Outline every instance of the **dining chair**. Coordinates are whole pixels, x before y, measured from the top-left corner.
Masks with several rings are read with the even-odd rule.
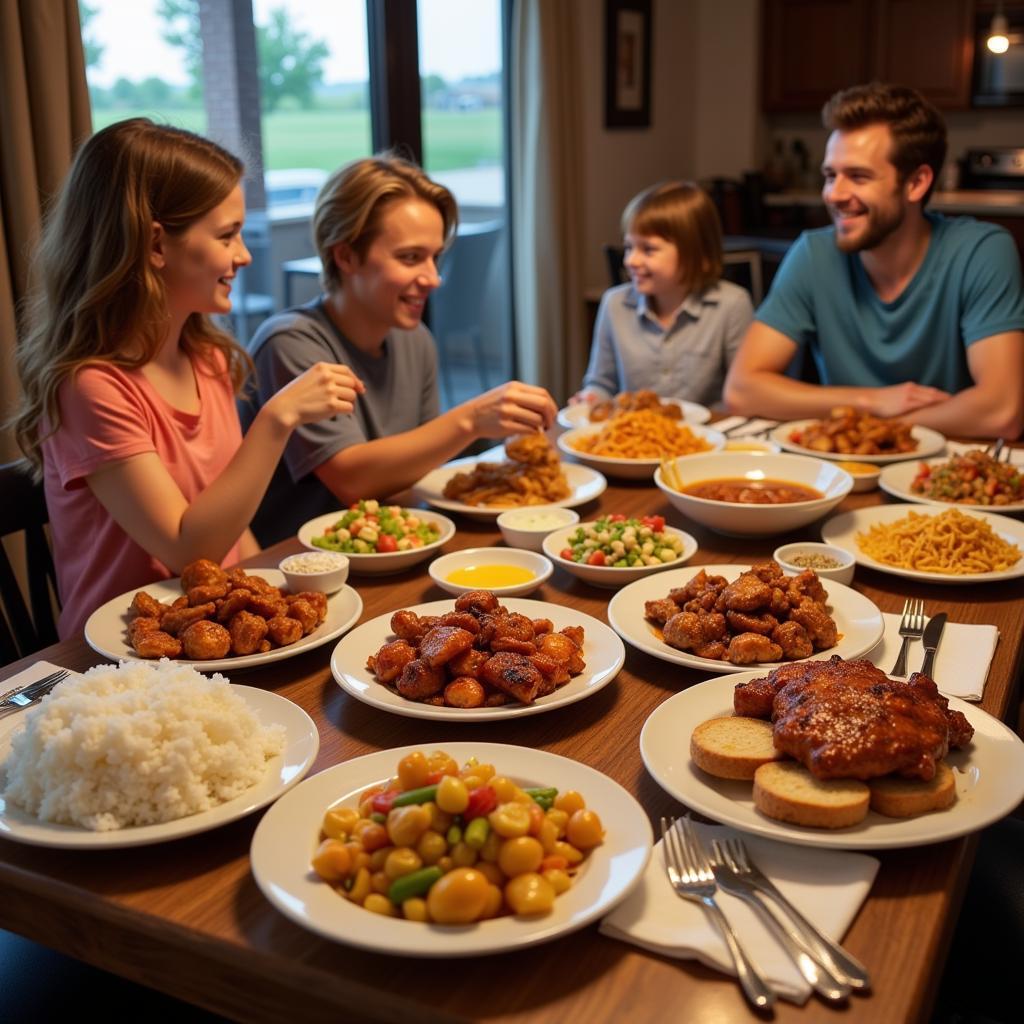
[[[28,588],[27,602],[19,584],[6,546],[0,542],[0,660],[6,664],[58,641],[53,611],[53,601],[57,593],[56,578],[51,554],[44,528],[49,519],[42,484],[33,481],[21,461],[0,465],[0,494],[4,495],[0,508],[0,540],[22,533]]]

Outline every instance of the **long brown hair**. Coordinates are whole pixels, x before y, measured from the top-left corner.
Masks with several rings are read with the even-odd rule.
[[[681,277],[680,283],[688,294],[700,294],[721,279],[723,268],[723,248],[721,224],[716,207],[706,192],[691,181],[670,181],[654,185],[637,194],[624,209],[621,222],[623,234],[654,235],[674,243],[678,251]]]
[[[143,366],[157,354],[166,317],[164,281],[149,262],[154,222],[171,235],[179,235],[223,201],[240,181],[244,165],[234,156],[203,136],[138,118],[118,122],[96,133],[79,149],[63,187],[46,219],[34,262],[34,288],[25,305],[27,331],[17,349],[16,364],[22,387],[20,406],[12,422],[17,442],[39,477],[42,464],[41,442],[60,427],[58,393],[62,383],[86,365],[104,362],[131,369]],[[229,335],[214,326],[207,316],[196,313],[187,318],[179,341],[184,351],[207,362],[218,351],[222,354],[237,392],[251,369],[251,359]]]
[[[328,293],[341,288],[341,273],[334,261],[332,251],[339,243],[346,243],[362,258],[380,230],[381,219],[388,204],[401,199],[419,199],[435,207],[442,217],[444,243],[449,244],[457,228],[458,214],[456,201],[448,189],[430,179],[422,169],[410,161],[389,152],[350,162],[332,174],[321,189],[316,201],[313,220],[314,241],[322,262],[321,282]]]

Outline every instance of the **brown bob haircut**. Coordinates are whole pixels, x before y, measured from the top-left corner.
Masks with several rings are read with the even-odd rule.
[[[918,92],[910,87],[875,82],[856,86],[835,93],[825,104],[822,111],[822,125],[831,131],[850,131],[882,123],[889,127],[893,141],[889,159],[896,169],[901,184],[922,165],[930,166],[934,178],[921,204],[928,202],[944,162],[947,148],[946,126],[941,113]]]
[[[316,201],[313,219],[313,237],[322,265],[321,282],[328,294],[341,288],[342,276],[331,252],[337,244],[345,243],[362,259],[379,232],[382,216],[390,203],[405,199],[419,199],[435,207],[442,217],[444,244],[449,245],[457,227],[458,213],[456,201],[448,189],[430,179],[424,171],[414,163],[391,152],[352,161],[333,173],[321,189]]]
[[[722,229],[717,209],[707,193],[692,181],[670,181],[654,185],[641,192],[630,201],[623,212],[621,223],[623,233],[658,236],[674,243],[679,253],[680,269],[680,282],[688,293],[701,293],[719,281],[722,275],[723,264]]]

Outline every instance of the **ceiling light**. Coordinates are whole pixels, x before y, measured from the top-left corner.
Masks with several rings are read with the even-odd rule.
[[[993,54],[1004,54],[1009,48],[1008,31],[1008,22],[1000,7],[999,12],[994,15],[986,43],[987,47]]]

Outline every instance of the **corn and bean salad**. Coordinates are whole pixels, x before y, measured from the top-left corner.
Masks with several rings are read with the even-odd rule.
[[[313,545],[327,550],[351,554],[388,553],[422,547],[439,539],[440,527],[435,523],[423,520],[413,511],[396,506],[382,506],[378,501],[370,499],[357,501],[339,520],[326,530],[324,535],[312,538]]]
[[[568,539],[567,546],[559,553],[562,558],[590,565],[616,567],[650,566],[673,562],[679,558],[683,549],[683,542],[679,537],[666,534],[664,517],[659,515],[645,516],[639,519],[626,517],[620,514],[612,514],[589,524],[581,524]]]
[[[954,455],[945,463],[930,466],[923,462],[910,486],[912,492],[935,500],[987,506],[996,506],[1024,502],[1024,474],[1018,465],[998,461],[985,451],[979,449],[966,451],[961,455]]]
[[[395,778],[362,792],[358,807],[336,805],[327,810],[322,825],[322,841],[311,862],[315,872],[347,899],[377,914],[440,924],[466,924],[508,914],[539,915],[552,911],[556,896],[571,888],[575,872],[591,850],[602,843],[604,833],[598,814],[586,808],[583,797],[575,791],[560,792],[555,788],[524,788],[496,773],[495,766],[471,760],[461,767],[447,753],[415,751],[401,758]]]

